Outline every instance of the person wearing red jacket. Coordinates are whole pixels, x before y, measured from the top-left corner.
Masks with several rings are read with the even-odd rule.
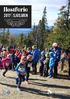
[[[3,75],[4,77],[6,73],[10,67],[12,62],[11,61],[10,53],[9,55],[8,53],[7,57],[2,59],[2,65],[5,70],[3,73]]]

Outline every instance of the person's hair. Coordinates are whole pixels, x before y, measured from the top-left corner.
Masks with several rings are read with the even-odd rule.
[[[26,58],[26,56],[24,55],[20,57],[22,58],[20,60],[21,62],[25,60]]]

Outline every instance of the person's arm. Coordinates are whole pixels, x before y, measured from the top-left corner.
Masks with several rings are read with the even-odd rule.
[[[49,66],[51,67],[54,66],[55,62],[54,59],[51,58],[49,62]]]
[[[20,68],[21,63],[18,63],[15,69],[18,73],[19,66]]]

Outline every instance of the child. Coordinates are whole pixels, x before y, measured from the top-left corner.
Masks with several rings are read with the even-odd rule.
[[[20,61],[17,66],[15,70],[16,70],[18,78],[16,78],[17,90],[18,91],[20,91],[20,88],[21,82],[25,80],[26,70],[26,56],[22,56]]]
[[[8,68],[9,70],[12,63],[10,54],[8,54],[7,57],[2,59],[2,63],[3,67],[5,70],[3,73],[3,76],[5,76],[5,75],[8,70]]]
[[[27,57],[26,68],[26,80],[29,84],[29,80],[28,82],[29,78],[30,68],[31,68],[32,64],[32,58],[33,60],[32,55],[29,54]]]
[[[55,63],[55,57],[53,52],[50,52],[49,64],[50,72],[50,78],[54,77],[53,76],[53,70]]]
[[[2,61],[2,57],[0,57],[0,69],[3,69]]]
[[[20,60],[15,53],[15,51],[14,51],[11,56],[12,64],[12,70],[16,70],[15,69],[17,65],[17,62],[18,64]]]
[[[46,57],[44,52],[41,52],[41,57],[40,62],[40,66],[39,73],[40,71],[40,76],[43,76],[45,68],[44,67],[46,61]]]

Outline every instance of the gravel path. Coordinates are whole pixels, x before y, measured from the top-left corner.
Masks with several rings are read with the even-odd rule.
[[[25,82],[22,83],[21,88],[21,92],[17,92],[16,87],[15,81],[16,73],[12,71],[8,71],[5,78],[4,76],[3,78],[2,74],[3,70],[1,71],[0,69],[0,99],[70,99],[70,81],[69,77],[65,76],[60,76],[56,79],[51,78],[51,79],[48,77],[44,77],[46,78],[42,77],[38,76],[40,75],[30,75],[30,84],[26,84]]]

